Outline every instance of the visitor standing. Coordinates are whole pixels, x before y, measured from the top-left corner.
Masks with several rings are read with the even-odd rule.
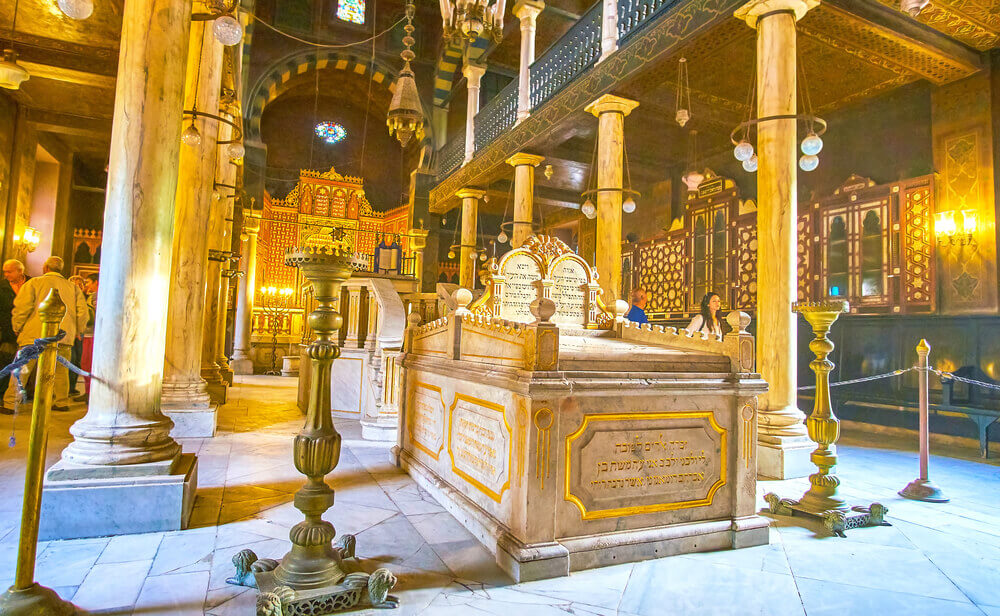
[[[2,264],[3,279],[0,283],[0,368],[9,364],[13,359],[17,350],[17,336],[12,326],[12,314],[15,298],[21,287],[28,278],[24,272],[24,265],[18,259],[9,259]],[[0,378],[0,391],[6,391],[11,377],[8,375]],[[0,406],[0,414],[13,414],[13,409],[5,406]]]
[[[715,293],[709,292],[703,296],[700,305],[700,313],[694,316],[686,329],[690,333],[700,332],[708,334],[721,335],[724,333],[721,319],[719,312],[721,305],[721,299],[719,295]]]
[[[83,350],[80,366],[85,371],[90,372],[92,365],[94,341],[94,328],[96,313],[96,304],[99,285],[99,273],[92,273],[87,276],[85,291],[89,315],[82,342]],[[89,402],[89,397],[91,382],[91,377],[85,377],[85,392],[74,399],[78,401]]]
[[[43,275],[26,281],[21,287],[15,299],[12,317],[12,327],[18,335],[17,344],[22,347],[32,344],[36,338],[40,338],[42,325],[38,307],[53,288],[57,290],[66,307],[66,312],[59,328],[67,333],[58,345],[59,355],[70,360],[72,343],[87,324],[88,310],[82,290],[62,275],[64,263],[60,257],[52,256],[45,260],[43,267]],[[56,367],[52,410],[68,410],[69,396],[68,369],[60,363]],[[16,384],[11,381],[4,397],[4,407],[13,408],[16,397]],[[22,368],[22,381],[33,371],[36,361],[32,361]]]
[[[636,288],[630,293],[631,307],[624,317],[632,322],[644,324],[649,322],[644,309],[647,304],[648,298],[645,290],[641,288]]]
[[[72,345],[71,357],[70,361],[75,365],[80,366],[82,358],[83,346],[82,336],[77,336]],[[69,281],[76,285],[82,291],[86,294],[86,281],[82,276],[78,275],[69,276]],[[79,375],[74,372],[69,372],[69,389],[70,393],[75,393]]]

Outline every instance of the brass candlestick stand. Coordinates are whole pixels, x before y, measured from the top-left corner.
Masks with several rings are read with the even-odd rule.
[[[34,582],[34,577],[44,469],[47,444],[47,424],[53,399],[54,376],[57,362],[58,342],[51,342],[45,346],[38,360],[37,373],[29,439],[18,556],[14,584],[0,598],[0,614],[12,616],[69,616],[76,613],[77,609],[74,605],[61,599],[54,591]],[[42,327],[41,338],[55,337],[67,308],[54,288],[38,307]]]
[[[341,354],[337,342],[337,332],[343,324],[342,316],[333,308],[343,283],[355,269],[352,258],[328,243],[291,248],[286,252],[285,265],[299,268],[312,285],[316,308],[308,315],[308,324],[316,337],[308,346],[310,361],[310,388],[305,425],[294,441],[294,460],[296,468],[307,477],[307,483],[295,493],[294,505],[306,518],[290,530],[291,549],[280,562],[269,559],[258,559],[251,550],[243,550],[233,558],[238,574],[228,581],[235,584],[256,585],[260,591],[258,613],[273,614],[326,614],[354,607],[360,603],[366,590],[369,602],[375,607],[396,607],[396,598],[388,594],[396,580],[388,570],[380,569],[371,574],[351,572],[346,559],[354,558],[354,536],[344,535],[336,548],[332,544],[337,532],[332,524],[322,519],[322,515],[334,504],[334,491],[323,479],[338,465],[342,438],[333,425],[331,413],[331,364]]]
[[[803,514],[822,519],[829,531],[839,536],[844,536],[844,531],[851,528],[886,524],[883,519],[887,509],[879,503],[873,503],[869,508],[859,507],[850,508],[838,494],[840,479],[833,473],[837,460],[835,444],[840,436],[840,422],[833,412],[830,393],[829,374],[835,366],[827,357],[835,346],[827,336],[832,325],[841,314],[850,310],[846,300],[830,300],[823,302],[803,302],[793,304],[793,311],[802,314],[812,327],[816,338],[809,345],[816,358],[809,364],[816,377],[814,408],[806,423],[810,439],[818,444],[810,459],[819,469],[809,477],[811,486],[799,500],[783,499],[772,493],[765,494],[771,513],[782,515]]]

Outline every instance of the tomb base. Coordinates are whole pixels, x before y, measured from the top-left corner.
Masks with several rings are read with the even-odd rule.
[[[193,408],[187,409],[162,407],[162,412],[174,422],[170,433],[172,438],[205,438],[214,437],[216,432],[218,407],[214,404],[206,408]]]
[[[816,468],[810,458],[811,453],[816,449],[816,444],[805,437],[799,437],[784,439],[777,437],[770,437],[768,442],[758,441],[757,468],[757,473],[759,477],[782,480],[809,476]],[[774,439],[778,442],[769,442]]]
[[[58,462],[49,469],[43,487],[39,535],[41,541],[181,530],[187,527],[197,488],[197,457],[193,454],[181,454],[174,462],[98,467],[84,467]]]

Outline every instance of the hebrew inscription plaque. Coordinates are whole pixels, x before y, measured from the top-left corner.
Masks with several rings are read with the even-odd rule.
[[[551,294],[551,299],[556,303],[556,311],[551,321],[560,325],[570,325],[581,326],[586,323],[587,293],[587,275],[582,264],[577,261],[569,259],[564,259],[555,263],[550,272],[550,277],[553,283]]]
[[[413,401],[410,407],[412,411],[409,423],[410,438],[415,446],[429,455],[437,459],[443,443],[444,423],[444,405],[439,387],[422,383],[417,383],[413,391]]]
[[[711,410],[667,413],[587,414],[577,431],[566,438],[567,481],[565,499],[577,505],[583,519],[597,519],[711,505],[716,491],[726,483],[727,431],[717,424]]]
[[[514,254],[506,261],[500,274],[505,278],[501,288],[499,318],[525,323],[533,322],[534,318],[530,311],[530,304],[539,297],[539,291],[537,283],[542,277],[539,265],[532,257],[526,254]]]
[[[509,470],[511,433],[504,416],[504,408],[494,403],[457,393],[452,407],[449,428],[449,452],[451,456],[453,469],[456,473],[490,498],[499,503],[503,492],[509,487]]]

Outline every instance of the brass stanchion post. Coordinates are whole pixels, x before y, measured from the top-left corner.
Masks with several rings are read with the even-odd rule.
[[[928,406],[929,390],[929,353],[931,348],[925,339],[921,339],[916,348],[918,359],[918,376],[919,388],[918,392],[919,410],[919,453],[920,473],[918,478],[908,484],[899,494],[906,498],[930,502],[948,502],[949,500],[937,486],[929,480],[928,472],[929,460],[929,410]]]
[[[53,399],[54,376],[57,362],[58,342],[51,342],[45,346],[38,360],[36,382],[29,439],[18,556],[14,583],[0,598],[0,614],[7,616],[69,616],[76,612],[75,606],[63,600],[52,590],[34,582],[34,572],[37,553],[37,543],[47,442],[47,424]],[[56,336],[67,308],[54,288],[39,306],[38,311],[42,323],[41,338]]]

